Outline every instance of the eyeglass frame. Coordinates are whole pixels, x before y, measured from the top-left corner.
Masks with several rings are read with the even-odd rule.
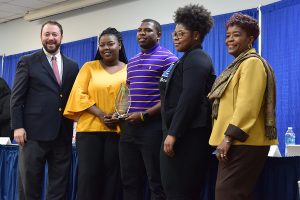
[[[171,33],[171,34],[173,38],[176,37],[177,39],[181,39],[184,35],[185,34],[189,32],[185,31],[179,31],[177,32],[175,31]]]

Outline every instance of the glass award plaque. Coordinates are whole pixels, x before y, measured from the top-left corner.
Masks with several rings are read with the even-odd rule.
[[[117,118],[120,119],[126,119],[124,118],[128,117],[128,113],[130,105],[130,102],[129,89],[126,84],[121,83],[120,87],[115,99],[115,110],[117,114]]]

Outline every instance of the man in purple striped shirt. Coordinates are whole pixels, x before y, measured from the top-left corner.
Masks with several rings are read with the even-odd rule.
[[[129,87],[130,95],[130,102],[129,115],[122,124],[122,134],[121,132],[119,155],[120,153],[121,174],[123,186],[123,200],[140,200],[144,198],[144,186],[145,174],[147,174],[152,200],[162,200],[166,199],[161,183],[160,174],[159,155],[162,138],[162,128],[160,110],[160,102],[159,81],[162,74],[171,64],[177,60],[177,57],[168,50],[159,45],[159,41],[161,34],[161,26],[157,21],[150,19],[144,19],[138,29],[137,36],[138,42],[141,48],[141,52],[131,59],[128,64],[127,77],[127,83]]]

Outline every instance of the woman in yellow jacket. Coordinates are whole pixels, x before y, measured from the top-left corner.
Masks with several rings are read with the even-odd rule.
[[[259,34],[259,29],[257,21],[249,16],[239,13],[235,13],[228,21],[226,25],[227,30],[226,35],[226,44],[229,54],[233,55],[235,59],[222,73],[215,82],[211,91],[209,97],[213,102],[213,119],[214,123],[212,133],[209,141],[210,145],[217,146],[217,151],[216,155],[219,161],[218,171],[215,196],[215,200],[249,200],[254,198],[253,189],[267,157],[270,145],[277,144],[277,140],[275,116],[275,80],[273,71],[266,61],[258,55],[252,45]]]
[[[95,60],[84,64],[79,73],[74,84],[64,112],[64,116],[77,121],[77,128],[76,143],[78,158],[78,173],[77,196],[78,200],[94,199],[111,200],[119,199],[117,196],[120,189],[120,175],[118,151],[118,146],[120,129],[116,122],[112,117],[114,110],[114,106],[115,98],[122,82],[124,85],[126,81],[127,68],[126,66],[127,60],[120,33],[115,28],[108,28],[101,33],[99,40],[99,48]]]

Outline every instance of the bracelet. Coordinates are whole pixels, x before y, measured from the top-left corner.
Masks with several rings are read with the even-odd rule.
[[[144,121],[144,117],[142,112],[140,112],[140,115],[141,121]]]

